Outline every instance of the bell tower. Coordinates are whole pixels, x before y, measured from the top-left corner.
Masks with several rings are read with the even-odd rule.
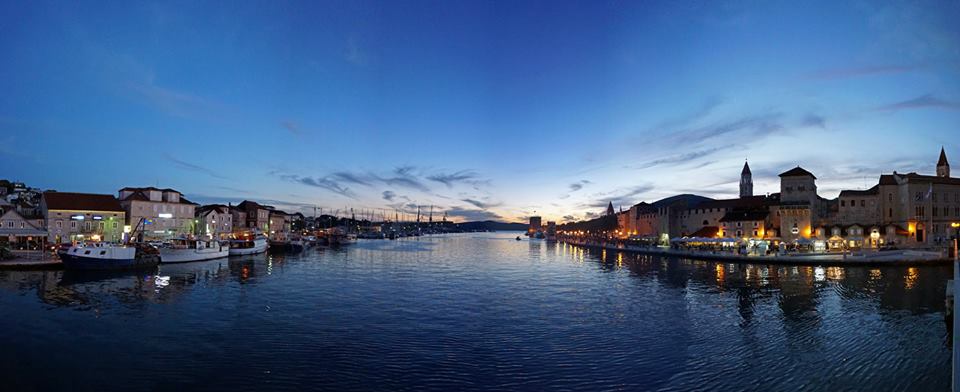
[[[753,190],[752,175],[751,171],[747,162],[745,162],[744,166],[741,173],[740,186],[740,198],[750,197],[753,196]]]
[[[949,178],[950,176],[950,167],[946,157],[944,148],[942,146],[936,169],[936,173],[938,177]]]

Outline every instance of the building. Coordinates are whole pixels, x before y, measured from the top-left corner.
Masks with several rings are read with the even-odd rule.
[[[528,234],[533,234],[542,230],[542,218],[539,216],[530,216],[529,220]]]
[[[117,198],[111,195],[62,192],[53,192],[49,191],[42,194],[40,206],[49,241],[53,243],[71,243],[88,240],[110,242],[118,242],[124,239],[126,219],[126,213]]]
[[[228,205],[217,204],[198,206],[195,211],[195,217],[198,222],[198,234],[215,238],[223,238],[233,232],[233,216]]]
[[[245,200],[231,210],[233,214],[233,220],[235,228],[243,228],[249,230],[258,230],[267,233],[270,231],[270,212],[272,208],[247,200]]]
[[[271,234],[282,233],[290,233],[292,218],[284,211],[274,209],[270,209],[268,216],[268,225],[267,232]]]
[[[753,196],[753,189],[752,174],[747,161],[745,163],[741,173],[740,186],[740,191],[739,195],[741,199]]]
[[[126,213],[127,224],[135,229],[142,224],[144,239],[160,239],[183,235],[196,234],[199,222],[195,221],[195,209],[199,205],[184,198],[180,192],[172,189],[162,189],[151,187],[140,188],[128,187],[119,190],[119,202]]]
[[[6,247],[10,249],[21,250],[37,250],[42,249],[46,241],[47,233],[43,228],[42,223],[42,219],[33,219],[23,216],[14,209],[10,208],[0,211],[0,247]]]

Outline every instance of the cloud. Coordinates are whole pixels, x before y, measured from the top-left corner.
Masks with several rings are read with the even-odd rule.
[[[744,135],[756,138],[768,135],[784,129],[780,121],[783,116],[781,113],[766,114],[743,117],[737,120],[720,124],[681,131],[674,134],[674,138],[678,142],[702,141],[722,136]]]
[[[562,217],[562,220],[566,222],[574,221],[578,220],[572,215],[566,215]]]
[[[296,136],[300,136],[302,134],[299,126],[297,123],[290,121],[282,121],[281,126],[286,129],[291,133]]]
[[[169,154],[164,153],[163,156],[164,159],[173,163],[182,169],[201,173],[206,174],[212,177],[220,179],[229,179],[207,168],[178,159]]]
[[[392,177],[383,177],[373,176],[378,180],[388,185],[403,187],[414,189],[424,192],[429,192],[429,188],[419,180],[419,179],[414,173],[416,167],[410,166],[403,166],[395,168]]]
[[[473,205],[478,208],[485,210],[489,208],[497,207],[503,204],[499,202],[486,202],[468,198],[466,198],[461,200]]]
[[[459,218],[465,221],[474,221],[497,220],[502,219],[502,216],[493,212],[485,210],[480,210],[466,209],[459,207],[452,207],[446,210],[447,216],[451,218]]]
[[[925,65],[880,65],[876,66],[871,66],[844,68],[839,68],[825,69],[813,72],[807,75],[807,78],[812,79],[825,80],[850,78],[888,74],[896,74],[910,72],[925,68]]]
[[[370,186],[372,185],[370,175],[357,174],[343,171],[339,172],[334,172],[329,175],[339,181],[356,184]]]
[[[202,118],[207,119],[213,119],[218,117],[216,113],[224,111],[222,105],[189,93],[174,90],[155,85],[152,80],[145,83],[130,82],[128,88],[145,100],[148,105],[170,116],[192,119]]]
[[[386,190],[388,191],[383,191],[382,196],[384,200],[392,202],[396,197],[396,193],[392,191]]]
[[[350,189],[327,177],[302,177],[295,175],[281,175],[280,177],[285,180],[323,189],[349,198],[356,198],[355,194]]]
[[[720,97],[709,97],[696,109],[693,111],[675,118],[666,119],[654,127],[654,129],[667,130],[685,126],[710,115],[718,107],[724,103],[724,99]]]
[[[824,129],[826,128],[826,119],[822,116],[814,114],[806,114],[801,120],[801,126],[806,127],[814,127]]]
[[[577,182],[573,183],[568,186],[570,191],[571,192],[575,192],[580,190],[585,186],[591,183],[590,181],[586,180],[582,180]]]
[[[724,150],[734,148],[734,145],[726,145],[697,151],[693,151],[688,153],[679,154],[642,163],[638,165],[631,166],[627,166],[628,168],[639,169],[645,169],[657,166],[666,165],[682,164],[689,163],[694,160],[708,156]]]
[[[951,110],[960,110],[960,102],[944,100],[931,94],[927,94],[919,97],[878,107],[874,109],[875,111],[892,112],[896,112],[902,110],[932,108]]]
[[[615,206],[631,206],[637,203],[636,202],[635,198],[640,195],[649,192],[654,189],[654,186],[650,184],[645,184],[632,187],[621,189],[604,194],[593,195],[598,199],[595,201],[587,203],[584,207],[593,208],[606,208],[610,202]]]
[[[476,173],[470,170],[463,170],[453,173],[440,173],[431,175],[426,177],[429,180],[441,183],[451,188],[455,183],[460,182],[473,183],[478,176]]]

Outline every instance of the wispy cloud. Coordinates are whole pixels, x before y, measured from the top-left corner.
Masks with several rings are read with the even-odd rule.
[[[597,199],[582,206],[584,207],[591,208],[606,208],[610,202],[615,206],[631,206],[637,202],[637,196],[650,192],[655,188],[652,184],[645,184],[627,188],[623,188],[610,192],[592,195]]]
[[[409,166],[402,166],[394,169],[392,176],[386,176],[384,177],[374,176],[380,181],[388,185],[409,188],[425,192],[429,192],[429,187],[422,183],[419,178],[415,174],[415,167]]]
[[[292,121],[287,120],[281,122],[281,126],[286,129],[292,134],[296,136],[300,136],[302,135],[300,127],[298,124]]]
[[[487,202],[468,198],[462,199],[462,201],[473,205],[478,208],[486,210],[487,209],[497,207],[502,205],[502,202]]]
[[[356,195],[347,187],[342,185],[336,181],[326,177],[303,177],[296,175],[285,174],[280,176],[282,179],[293,182],[322,189],[350,198],[356,198]]]
[[[491,211],[481,210],[465,209],[461,207],[452,207],[446,210],[447,216],[451,218],[458,218],[467,221],[474,221],[497,220],[502,219],[502,216]]]
[[[431,181],[442,183],[448,187],[452,187],[456,182],[471,182],[477,179],[478,174],[470,170],[462,170],[452,173],[439,173],[427,176],[426,178]]]
[[[801,120],[800,125],[803,127],[811,127],[825,129],[826,127],[826,119],[822,116],[810,113],[804,116]]]
[[[152,80],[144,83],[132,82],[127,85],[131,90],[145,100],[148,105],[170,116],[194,119],[198,118],[207,119],[215,118],[217,113],[223,112],[223,105],[193,94],[155,85]]]
[[[389,201],[392,202],[396,197],[397,196],[395,192],[387,190],[382,192],[382,196],[383,200]]]
[[[686,153],[678,154],[645,162],[638,165],[628,166],[628,168],[639,169],[645,169],[657,166],[668,165],[674,165],[690,163],[700,158],[712,155],[718,152],[734,148],[734,145],[725,145]]]
[[[823,69],[808,74],[806,78],[823,80],[851,78],[869,76],[888,74],[896,74],[910,72],[925,68],[925,65],[875,65],[871,66],[840,68]]]
[[[583,180],[573,183],[568,186],[570,192],[575,192],[580,190],[587,185],[591,184],[591,182],[587,180]]]
[[[895,112],[903,110],[931,108],[950,110],[960,110],[960,102],[947,100],[939,98],[931,94],[927,94],[915,98],[890,104],[880,106],[874,109],[877,111],[888,112]]]
[[[724,103],[724,99],[720,97],[707,97],[699,107],[688,113],[672,118],[667,119],[657,124],[654,128],[656,130],[671,130],[680,127],[684,127],[697,121],[707,117],[717,109],[720,106]]]
[[[723,123],[680,131],[673,134],[673,139],[679,142],[698,141],[702,141],[722,136],[743,135],[752,136],[756,138],[767,136],[776,132],[783,130],[781,120],[783,116],[781,112],[766,114],[746,116],[736,120]]]
[[[330,176],[339,181],[361,185],[370,186],[372,185],[370,176],[366,175],[342,171],[338,172],[330,173]]]
[[[163,156],[164,159],[173,163],[178,167],[185,170],[197,172],[205,174],[215,178],[222,179],[228,179],[228,178],[217,173],[210,169],[188,162],[184,161],[165,153]]]

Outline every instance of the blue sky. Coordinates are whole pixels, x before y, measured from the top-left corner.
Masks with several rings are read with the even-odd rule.
[[[736,195],[740,166],[749,158],[757,193],[778,191],[777,174],[799,164],[817,174],[822,196],[873,185],[881,172],[908,171],[932,172],[941,144],[960,161],[960,27],[958,2],[730,2],[417,2],[119,2],[108,6],[59,2],[5,2],[0,5],[0,152],[0,176],[63,191],[111,193],[124,186],[174,187],[200,203],[256,199],[290,209],[404,209],[432,205],[456,219],[521,219],[534,213],[555,220],[579,219],[601,211],[608,201],[625,206],[684,192],[724,198]]]

